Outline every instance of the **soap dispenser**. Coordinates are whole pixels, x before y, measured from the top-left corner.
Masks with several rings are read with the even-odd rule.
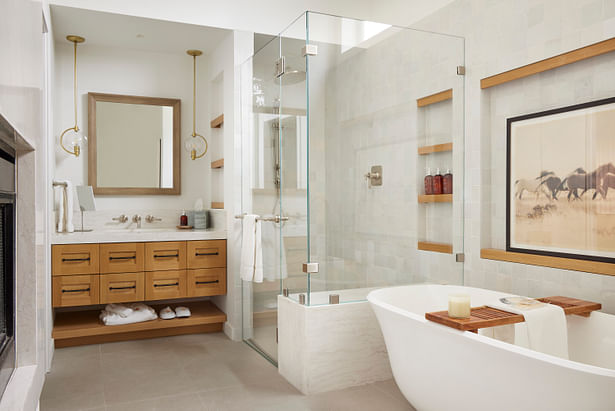
[[[451,172],[448,168],[446,173],[443,177],[443,182],[442,187],[444,195],[445,194],[452,194],[453,190],[453,177]]]
[[[433,176],[431,176],[430,170],[428,166],[427,170],[426,175],[424,179],[424,183],[425,195],[429,195],[433,194]]]
[[[433,194],[437,195],[442,194],[443,178],[443,177],[440,173],[440,169],[438,168],[435,176],[433,176]]]
[[[180,226],[188,226],[188,217],[185,210],[182,210],[182,213],[180,217]]]

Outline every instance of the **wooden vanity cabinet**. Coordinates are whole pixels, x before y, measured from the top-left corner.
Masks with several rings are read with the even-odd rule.
[[[67,244],[65,245],[54,245],[52,249],[52,275],[56,276],[63,275],[88,274],[98,274],[99,270],[99,244]]]
[[[54,276],[52,279],[52,307],[69,307],[78,306],[99,304],[99,275],[64,275],[62,276]]]
[[[145,285],[145,300],[157,300],[179,298],[187,297],[186,290],[186,270],[170,270],[168,271],[162,271],[146,272]]]
[[[104,274],[100,274],[100,304],[116,303],[120,303],[140,301],[144,301],[144,272],[126,273]]]
[[[186,268],[186,241],[181,241],[179,242],[157,242],[145,243],[145,271],[181,270]]]
[[[144,243],[110,243],[108,244],[100,244],[99,255],[100,253],[100,274],[115,273],[121,273],[140,272],[144,271]]]

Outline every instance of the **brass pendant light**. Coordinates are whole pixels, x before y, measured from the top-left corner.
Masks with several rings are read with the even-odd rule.
[[[193,57],[193,130],[190,138],[185,141],[185,149],[190,152],[192,161],[198,159],[204,156],[208,150],[208,142],[204,137],[196,132],[195,124],[196,118],[196,57],[202,55],[202,51],[198,50],[187,50],[186,53]],[[198,154],[196,153],[202,149],[202,153]],[[202,143],[197,137],[202,139]],[[204,147],[199,147],[204,143]]]
[[[74,44],[74,64],[73,68],[74,80],[74,126],[63,131],[60,136],[60,144],[63,150],[72,155],[79,156],[81,151],[81,144],[84,138],[80,132],[77,122],[77,45],[84,42],[85,38],[75,35],[69,35],[65,38]],[[72,142],[72,151],[65,147],[63,141],[65,134],[70,131],[74,132]]]

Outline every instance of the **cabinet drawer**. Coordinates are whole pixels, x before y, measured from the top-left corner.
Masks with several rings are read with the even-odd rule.
[[[187,296],[192,297],[205,296],[222,295],[226,294],[226,268],[211,268],[209,269],[197,269],[187,270]]]
[[[226,267],[226,240],[206,240],[204,241],[189,241],[187,244],[187,267],[192,269],[199,268],[217,268]]]
[[[104,274],[100,275],[100,304],[127,302],[144,301],[144,272],[130,273]]]
[[[146,300],[155,300],[173,298],[181,298],[186,297],[186,270],[169,270],[167,271],[158,271],[145,273],[145,296]]]
[[[145,271],[174,270],[186,269],[186,242],[154,242],[145,244]]]
[[[66,244],[64,245],[56,245],[52,246],[52,275],[58,275],[87,274],[95,274],[99,272],[99,244]]]
[[[52,303],[53,307],[64,307],[99,304],[99,275],[74,275],[72,276],[57,276],[52,278],[53,298]]]
[[[143,243],[114,243],[110,244],[100,244],[100,273],[116,273],[139,272],[144,271],[144,247]]]

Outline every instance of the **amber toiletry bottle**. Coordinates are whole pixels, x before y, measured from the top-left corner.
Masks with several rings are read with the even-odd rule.
[[[188,224],[188,218],[185,211],[182,211],[182,215],[180,217],[180,225],[183,226],[187,226]]]
[[[431,194],[442,194],[443,177],[440,173],[439,167],[435,176],[433,176],[433,193]]]
[[[433,176],[431,176],[430,170],[431,169],[427,168],[427,173],[424,179],[424,183],[425,195],[429,195],[433,194]]]
[[[443,177],[443,185],[442,183],[443,190],[443,194],[452,194],[453,186],[453,178],[452,174],[448,168],[446,173]]]

